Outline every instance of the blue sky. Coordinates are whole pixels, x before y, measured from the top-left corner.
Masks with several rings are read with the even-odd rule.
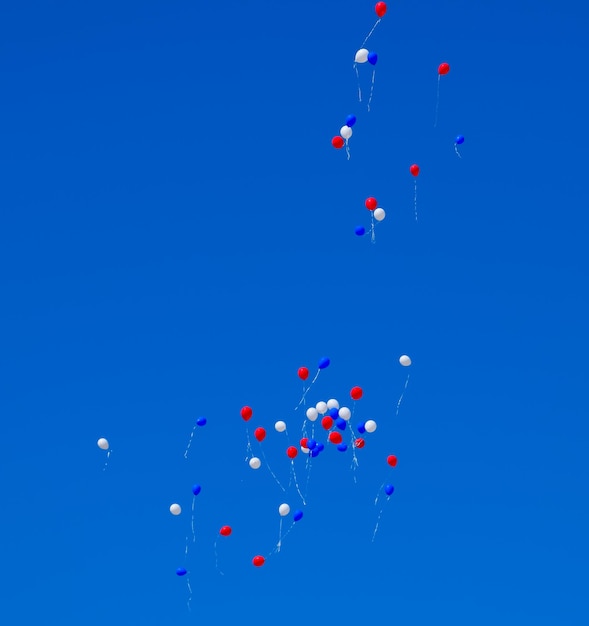
[[[375,21],[372,1],[271,3],[107,2],[20,2],[3,9],[0,22],[1,124],[0,140],[1,406],[3,425],[0,613],[11,623],[109,624],[282,623],[316,622],[430,624],[585,624],[587,619],[588,497],[586,396],[588,191],[585,179],[587,116],[585,5],[526,1],[388,3],[388,12],[368,43],[379,55],[371,111],[358,101],[352,58]],[[299,366],[313,370],[324,354],[332,360],[308,395],[309,403],[334,397],[347,405],[353,384],[365,389],[352,421],[373,418],[378,424],[352,471],[351,458],[329,447],[312,464],[305,515],[262,569],[250,565],[254,554],[269,555],[277,542],[280,502],[302,505],[292,486],[284,495],[264,467],[255,473],[245,464],[246,438],[241,405],[255,408],[250,427],[266,427],[265,456],[282,482],[289,483],[285,445],[297,442],[301,430]],[[375,196],[388,215],[377,228],[375,245],[353,234],[356,224],[368,224],[365,197]],[[349,159],[329,143],[351,112],[357,116]],[[376,494],[384,481],[396,485],[372,543]],[[196,541],[184,556],[194,482],[204,486],[195,506]],[[405,353],[412,356],[411,377],[398,415],[394,411],[408,373],[397,361]],[[434,127],[438,65],[445,60],[452,70],[441,79],[438,124]],[[196,435],[187,461],[182,455],[197,416],[209,421]],[[419,163],[417,224],[414,217],[411,163]],[[96,439],[107,436],[113,449],[106,472]],[[217,542],[218,572],[213,551],[217,530],[230,523],[233,535]],[[173,572],[186,564],[193,593],[189,612],[187,583]],[[289,437],[271,430],[277,418],[288,422]],[[452,140],[460,133],[466,137],[458,159]],[[394,471],[384,461],[393,452],[400,460]],[[306,481],[304,461],[296,459],[297,476]],[[173,501],[185,510],[176,518],[167,509]],[[364,88],[369,83],[370,68],[361,67]]]

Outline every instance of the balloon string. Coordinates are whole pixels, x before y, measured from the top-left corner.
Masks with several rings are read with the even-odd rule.
[[[300,489],[294,466],[294,460],[291,460],[291,473],[294,484],[298,494],[300,497],[302,501],[303,505],[307,505],[304,497]]]
[[[195,432],[197,426],[195,425],[190,435],[188,443],[186,449],[184,453],[184,458],[187,459],[188,457],[188,453],[191,446],[192,442]]]
[[[318,369],[316,374],[315,376],[309,385],[305,390],[301,399],[298,404],[295,408],[295,412],[305,400],[306,396],[308,392],[316,381],[320,373],[321,369]]]
[[[187,585],[189,596],[187,602],[187,606],[189,611],[191,611],[192,587],[191,589],[191,587],[190,582],[188,577],[186,580],[187,581]]]
[[[375,228],[374,215],[372,211],[371,214],[371,241],[374,245],[375,241]]]
[[[417,179],[415,179],[414,182],[414,210],[416,222],[418,221],[417,208]]]
[[[375,75],[376,69],[374,69],[372,75],[371,87],[370,92],[367,108],[368,112],[370,111],[370,105],[372,98],[374,89],[375,79]]]
[[[264,462],[265,465],[272,476],[278,485],[282,490],[282,491],[286,491],[285,487],[281,484],[279,480],[272,470],[267,460],[264,449],[260,446],[262,455]]]
[[[379,18],[374,25],[366,37],[360,48],[364,48],[368,40],[380,22],[381,20],[381,18]]]
[[[278,542],[276,548],[277,548],[277,552],[280,552],[282,540],[282,529],[283,521],[281,516],[279,526],[279,535]]]
[[[193,496],[192,505],[191,510],[192,508],[191,525],[193,543],[195,543],[195,504],[196,496]]]
[[[346,146],[347,160],[350,160],[351,156],[348,141],[348,139],[346,139],[346,143],[345,144]]]
[[[461,155],[458,150],[457,145],[455,142],[454,147],[455,152],[460,159],[461,157]]]
[[[372,538],[372,542],[374,542],[378,529],[381,517],[383,513],[384,507],[381,507],[381,509],[378,515]]]
[[[440,74],[438,74],[437,86],[437,90],[436,105],[435,112],[434,129],[437,125],[438,117],[439,104],[440,86]]]
[[[216,570],[220,575],[224,575],[224,573],[219,567],[219,560],[217,548],[217,538],[214,543],[214,547],[215,563]]]
[[[246,440],[247,438],[246,453],[245,460],[247,461],[253,456],[253,452],[249,433],[249,429],[246,425]]]
[[[282,542],[285,539],[295,526],[295,523],[293,522],[286,532],[285,531],[282,535]],[[268,558],[276,553],[280,551],[278,544],[268,555],[267,559]]]
[[[112,450],[110,448],[107,453],[107,454],[104,466],[102,471],[104,471],[107,469],[108,463],[111,453]]]
[[[357,63],[354,63],[353,67],[356,74],[358,89],[358,94],[359,102],[362,102],[362,96],[360,82],[360,78]]]
[[[376,506],[380,497],[382,491],[385,485],[385,483],[383,483],[380,487],[377,493],[374,501],[374,505]]]
[[[354,483],[357,483],[356,469],[359,465],[358,459],[356,453],[356,448],[354,444],[355,440],[355,434],[352,426],[349,421],[348,424],[351,434],[351,438],[352,460],[351,468],[353,471],[353,475]]]
[[[407,388],[409,380],[410,374],[408,374],[403,390],[397,404],[395,417],[397,417],[399,413],[399,409],[404,396],[404,394]]]

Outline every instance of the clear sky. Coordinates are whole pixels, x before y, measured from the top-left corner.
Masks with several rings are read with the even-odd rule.
[[[22,0],[0,12],[0,414],[2,418],[0,615],[7,624],[113,625],[330,623],[344,624],[587,624],[589,495],[587,462],[588,235],[587,4],[524,0],[392,2],[367,46],[378,53],[371,110],[359,101],[352,58],[376,20],[373,1],[224,2],[152,1],[46,2]],[[256,472],[246,464],[246,427],[238,412],[245,403],[255,409],[249,428],[266,427],[265,458],[285,488],[290,481],[286,446],[299,442],[302,424],[300,365],[314,372],[322,355],[332,360],[307,396],[309,403],[335,398],[352,407],[351,386],[365,389],[351,423],[373,418],[378,424],[352,470],[352,455],[327,446],[307,472],[301,455],[294,461],[298,479],[307,486],[305,508],[292,484],[283,493],[264,465]],[[304,516],[262,568],[252,567],[253,555],[270,555],[278,540],[280,502],[304,509]],[[354,234],[355,225],[370,223],[365,197],[375,196],[388,215],[377,227],[375,244]],[[350,161],[330,143],[350,113],[356,114]],[[395,494],[385,503],[374,543],[372,533],[383,501],[373,502],[383,482],[395,484]],[[452,66],[440,82],[438,121],[434,128],[438,64]],[[415,221],[410,164],[420,164]],[[197,431],[187,459],[182,455],[198,415],[208,423]],[[195,504],[195,543],[191,537],[192,484],[203,485]],[[95,441],[106,436],[113,448],[107,467]],[[369,91],[372,66],[359,66],[363,95]],[[216,542],[218,529],[227,523],[234,533]],[[277,419],[286,420],[289,435],[272,430]],[[466,137],[458,159],[453,144],[458,133]],[[410,378],[398,415],[395,409],[409,370]],[[412,357],[410,370],[397,363],[401,353]],[[176,518],[167,510],[174,501],[184,508]],[[397,468],[386,465],[386,454],[398,455]]]

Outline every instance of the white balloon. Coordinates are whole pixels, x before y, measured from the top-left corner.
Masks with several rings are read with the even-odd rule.
[[[365,63],[368,59],[368,57],[369,51],[363,47],[356,52],[355,57],[355,62],[358,63]]]
[[[304,454],[309,454],[310,451],[311,450],[303,446],[299,447]]]
[[[345,125],[343,126],[342,126],[340,130],[340,134],[343,138],[347,140],[351,137],[353,132],[351,127]]]
[[[329,399],[327,403],[327,409],[331,409],[334,408],[339,409],[339,402],[335,399]]]
[[[364,425],[366,432],[371,433],[372,433],[377,429],[377,425],[375,421],[373,420],[367,420]]]
[[[259,469],[261,466],[261,461],[260,459],[256,457],[252,457],[249,462],[249,466],[253,469]]]
[[[97,442],[98,447],[103,450],[107,450],[109,448],[109,444],[107,439],[105,438],[99,438]]]
[[[406,355],[402,355],[399,359],[399,361],[401,365],[406,367],[411,365],[411,361],[410,357]]]
[[[317,403],[315,409],[316,407],[317,412],[322,415],[325,414],[328,408],[326,402],[322,401],[321,401]]]
[[[374,218],[379,222],[384,220],[386,215],[384,209],[380,208],[376,208],[373,212]]]
[[[307,418],[311,421],[315,421],[316,420],[318,416],[318,412],[316,408],[312,407],[309,407],[311,408],[307,409],[306,414]]]
[[[286,429],[286,423],[283,421],[277,421],[275,424],[275,430],[278,432],[284,432]]]
[[[347,407],[341,407],[338,412],[339,416],[343,419],[347,421],[351,418],[351,410]]]
[[[286,503],[284,503],[279,506],[279,513],[281,516],[285,516],[289,514],[290,512],[290,506]]]
[[[169,507],[169,509],[171,514],[176,516],[181,514],[181,508],[179,504],[175,503]]]

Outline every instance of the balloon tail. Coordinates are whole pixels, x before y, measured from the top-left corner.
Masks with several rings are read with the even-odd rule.
[[[219,567],[219,560],[217,548],[217,538],[214,543],[214,547],[215,563],[216,570],[220,575],[224,575],[224,573]]]
[[[291,476],[298,494],[300,497],[304,506],[306,503],[304,496],[301,492],[298,482],[298,481],[294,467],[294,461],[291,461]]]
[[[414,185],[414,209],[416,223],[418,221],[417,206],[417,181],[415,178]]]
[[[195,425],[190,435],[188,443],[186,449],[184,453],[184,458],[187,459],[188,457],[189,450],[191,446],[192,442],[195,432],[197,426]]]
[[[107,453],[105,463],[102,471],[105,471],[107,468],[109,460],[111,453],[111,449],[109,449]]]
[[[367,107],[368,113],[370,110],[370,106],[373,95],[375,81],[375,77],[376,67],[373,71],[372,76],[371,86],[369,98]]]
[[[189,578],[186,579],[187,583],[187,587],[189,596],[188,595],[187,606],[189,611],[191,611],[191,610],[192,589],[190,583]]]
[[[455,142],[454,147],[455,152],[460,159],[461,157],[461,155],[458,150],[457,145]]]
[[[374,501],[374,505],[376,506],[380,497],[382,491],[385,485],[385,483],[383,483],[380,487],[378,492],[377,493]]]
[[[351,468],[353,471],[353,479],[356,484],[357,482],[356,469],[359,465],[358,459],[356,453],[356,449],[354,443],[355,439],[355,435],[352,427],[349,421],[348,424],[351,434],[351,438],[352,460]]]
[[[375,225],[374,216],[372,212],[371,219],[371,241],[374,245],[375,241]]]
[[[192,537],[193,543],[195,543],[195,502],[196,498],[197,497],[193,496],[192,505],[191,509],[192,509],[191,521],[191,525]]]
[[[254,456],[249,433],[249,429],[246,425],[246,437],[247,441],[246,448],[246,452],[245,461],[247,461],[252,457]]]
[[[440,74],[438,74],[437,89],[436,103],[435,112],[434,129],[437,125],[438,117],[439,104],[440,88]]]
[[[316,381],[319,375],[321,370],[319,368],[315,376],[309,385],[305,390],[302,397],[298,404],[295,408],[295,412],[305,401],[306,396],[308,392]]]
[[[349,146],[347,138],[345,143],[347,156],[347,159],[350,160],[351,156]]]
[[[285,487],[282,485],[277,477],[274,473],[269,464],[267,461],[265,453],[263,448],[261,448],[261,451],[264,462],[265,465],[277,484],[283,490],[281,491],[286,491]]]
[[[277,552],[280,552],[281,548],[282,540],[282,531],[283,521],[281,516],[279,526],[279,536],[276,548],[277,548]]]
[[[360,82],[360,78],[357,63],[354,63],[354,69],[356,74],[358,89],[358,94],[359,102],[362,102],[362,96]]]
[[[373,533],[372,540],[373,543],[374,541],[379,527],[380,519],[381,519],[384,508],[385,507],[381,507],[376,523]]]
[[[404,396],[404,394],[407,388],[409,380],[410,375],[408,374],[403,390],[399,398],[396,408],[396,413],[395,417],[397,417],[399,413],[399,409]]]
[[[365,48],[365,45],[373,33],[374,31],[381,21],[381,18],[378,18],[376,22],[366,37],[360,48]]]

